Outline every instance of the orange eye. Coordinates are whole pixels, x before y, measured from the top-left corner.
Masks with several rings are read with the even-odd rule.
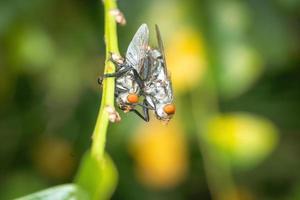
[[[163,109],[165,113],[168,113],[166,114],[170,115],[174,114],[176,109],[174,104],[169,104],[165,105]]]
[[[139,97],[135,94],[129,94],[127,97],[128,102],[131,103],[138,103],[139,99]]]

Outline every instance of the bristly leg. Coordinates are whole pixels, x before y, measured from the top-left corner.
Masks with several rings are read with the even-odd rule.
[[[98,79],[98,84],[102,86],[103,80],[105,78],[113,77],[118,78],[120,77],[128,71],[132,70],[130,68],[126,68],[122,70],[118,70],[117,72],[109,74],[104,74],[103,76],[99,76]]]
[[[120,72],[120,70],[124,65],[124,59],[120,56],[117,55],[117,54],[110,52],[109,51],[109,55],[108,57],[109,61],[110,61],[115,65],[117,73],[119,70]],[[103,76],[99,76],[97,80],[98,83],[101,87],[103,83],[103,79],[107,77],[105,75]],[[116,77],[114,76],[109,76],[112,77]]]
[[[145,121],[148,122],[149,122],[150,118],[149,117],[149,108],[153,109],[150,107],[149,106],[149,105],[146,99],[144,99],[143,104],[137,104],[143,107],[143,114],[145,115],[142,115],[139,111],[135,109],[132,109],[129,111],[133,112]]]
[[[140,107],[145,108],[149,110],[155,110],[155,108],[150,105],[146,99],[143,100],[145,101],[141,104],[139,103],[136,105],[142,106]]]
[[[130,112],[133,112],[145,121],[148,122],[149,122],[149,115],[147,107],[146,109],[143,109],[144,113],[145,116],[143,116],[140,112],[135,109],[131,109]]]

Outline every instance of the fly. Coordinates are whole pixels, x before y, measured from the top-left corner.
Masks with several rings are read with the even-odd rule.
[[[137,31],[134,36],[128,47],[125,58],[118,57],[114,54],[111,54],[111,61],[115,64],[116,68],[116,72],[109,74],[104,74],[103,77],[99,78],[99,83],[102,84],[103,78],[114,77],[116,78],[115,85],[115,94],[116,102],[120,108],[125,112],[133,112],[146,121],[149,121],[148,109],[146,99],[141,105],[139,102],[140,97],[143,92],[144,84],[145,73],[147,73],[147,65],[149,67],[147,54],[148,50],[149,30],[146,24],[142,24]],[[143,107],[144,116],[134,108],[138,105]]]
[[[167,69],[165,57],[163,44],[158,26],[156,24],[156,33],[158,44],[158,49],[152,49],[148,50],[147,55],[150,61],[150,73],[148,73],[148,76],[144,82],[143,92],[145,97],[145,102],[149,105],[149,107],[155,111],[155,114],[158,119],[163,121],[168,122],[172,117],[175,113],[176,108],[173,102],[173,92],[171,79],[169,73]]]

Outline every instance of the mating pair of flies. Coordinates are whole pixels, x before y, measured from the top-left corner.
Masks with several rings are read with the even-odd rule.
[[[155,27],[158,44],[158,48],[152,49],[149,45],[149,30],[146,24],[142,24],[137,31],[134,36],[128,47],[125,59],[113,53],[112,52],[110,60],[116,65],[116,73],[106,74],[99,78],[99,83],[102,84],[103,78],[115,77],[115,94],[116,102],[120,108],[125,112],[133,112],[146,121],[149,122],[149,110],[153,110],[158,119],[167,122],[171,119],[175,112],[175,106],[173,103],[173,94],[171,81],[167,70],[163,45],[159,29],[157,25]],[[139,106],[143,109],[143,114],[136,109]]]

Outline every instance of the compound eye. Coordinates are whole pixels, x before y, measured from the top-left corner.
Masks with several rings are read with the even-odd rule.
[[[174,104],[168,104],[163,107],[164,112],[168,114],[169,115],[173,115],[174,114],[176,109]]]
[[[138,95],[134,94],[129,94],[127,97],[128,102],[131,103],[138,103],[139,99]]]

